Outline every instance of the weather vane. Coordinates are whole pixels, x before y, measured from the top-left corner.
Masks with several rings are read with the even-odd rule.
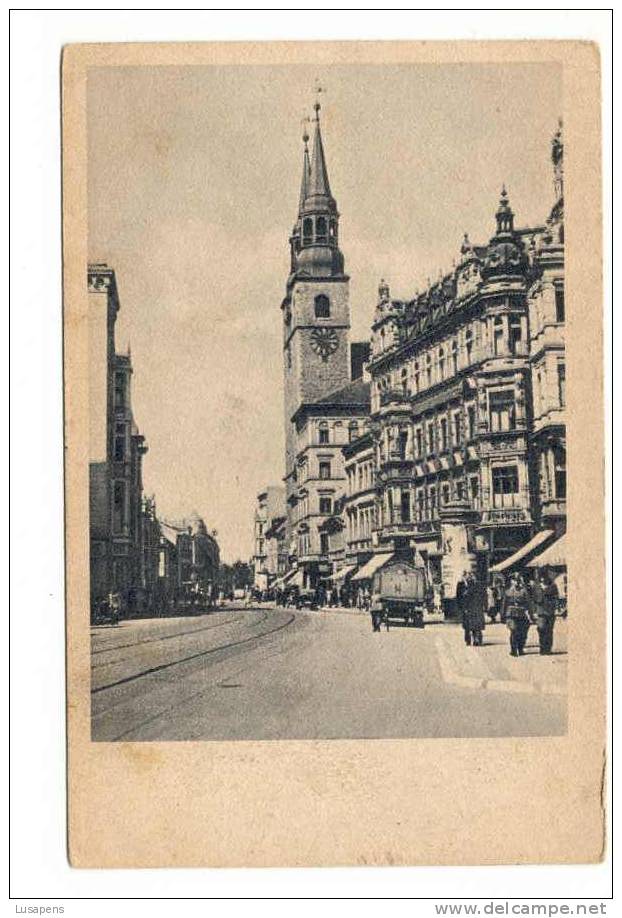
[[[325,86],[324,88],[318,79],[316,79],[315,84],[315,89],[316,101],[314,105],[314,108],[316,112],[316,119],[318,116],[318,114],[321,107],[320,100],[320,94],[326,92]]]
[[[302,135],[303,141],[305,144],[309,141],[308,127],[307,127],[311,120],[309,116],[304,116],[301,120]]]

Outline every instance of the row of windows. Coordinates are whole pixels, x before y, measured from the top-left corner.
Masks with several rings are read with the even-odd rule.
[[[310,554],[311,542],[309,534],[303,534],[298,536],[298,547],[299,555],[303,557]],[[327,533],[319,533],[320,543],[320,553],[323,555],[328,555],[331,549],[330,540],[330,535]]]
[[[367,490],[373,487],[375,479],[373,458],[366,461],[358,463],[355,467],[351,467],[347,470],[348,486],[348,493],[352,494]]]
[[[321,445],[327,445],[333,442],[339,442],[339,432],[343,429],[341,424],[336,425],[331,431],[328,421],[322,421],[318,423],[317,434],[317,443]],[[357,421],[351,421],[348,425],[348,442],[352,442],[359,437],[361,430]]]
[[[375,510],[373,506],[370,507],[356,508],[347,516],[348,534],[349,541],[357,541],[371,539],[372,531],[375,525]]]
[[[327,517],[333,513],[334,507],[333,497],[330,495],[324,495],[320,494],[318,501],[318,513]],[[305,495],[298,503],[296,517],[297,521],[303,520],[310,513],[309,496]]]
[[[408,429],[402,428],[394,439],[390,441],[388,429],[380,449],[380,460],[391,458],[407,461],[413,458],[420,459],[441,454],[452,448],[459,447],[475,438],[477,434],[477,414],[475,405],[468,405],[464,414],[461,408],[447,415],[438,417],[414,428],[413,434],[412,453],[410,449],[410,434]],[[514,389],[504,389],[488,392],[488,423],[491,432],[507,432],[515,430],[517,426],[516,399]]]
[[[461,368],[470,366],[474,360],[474,330],[470,327],[464,331],[464,340],[461,347],[456,338],[411,361],[398,372],[384,376],[376,382],[380,392],[391,389],[401,391],[406,395],[415,395],[437,383],[455,376]],[[526,342],[523,335],[523,317],[517,313],[494,316],[491,321],[491,356],[513,356],[526,354]],[[459,361],[461,352],[464,360]],[[381,338],[385,330],[381,329]]]
[[[480,484],[478,476],[471,476],[467,480],[463,479],[432,485],[416,489],[414,508],[412,504],[412,491],[408,488],[401,488],[396,497],[392,488],[386,491],[385,524],[396,523],[408,523],[414,520],[421,521],[435,518],[439,504],[447,504],[454,500],[469,500],[474,509],[480,506]],[[521,497],[519,493],[519,477],[517,465],[492,467],[492,507],[503,509],[521,506]]]

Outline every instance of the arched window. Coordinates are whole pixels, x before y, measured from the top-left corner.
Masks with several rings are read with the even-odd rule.
[[[401,386],[403,394],[408,394],[408,387],[407,368],[403,368],[401,372]]]
[[[419,363],[417,360],[414,365],[414,389],[415,393],[419,393],[420,383],[420,376]]]
[[[439,351],[439,379],[442,380],[445,378],[445,357],[444,348],[441,347]]]
[[[328,297],[324,294],[320,294],[315,297],[314,306],[315,304],[315,318],[330,318],[330,302]]]
[[[324,243],[328,241],[327,221],[325,217],[320,216],[316,218],[316,242],[320,243]]]
[[[431,357],[430,353],[427,353],[426,358],[426,378],[427,384],[429,387],[432,383],[432,374]]]
[[[451,352],[452,372],[454,375],[457,374],[458,368],[458,351],[457,342],[453,339],[451,346]]]
[[[349,423],[349,441],[352,442],[358,438],[358,424],[355,420]]]
[[[303,220],[303,244],[306,245],[311,244],[313,235],[313,222],[311,218],[308,217]]]
[[[319,427],[319,444],[324,445],[329,443],[329,427],[327,422],[320,422]]]

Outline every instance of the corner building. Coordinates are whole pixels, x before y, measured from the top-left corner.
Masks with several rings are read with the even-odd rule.
[[[472,245],[465,235],[457,267],[409,301],[393,300],[388,285],[382,281],[372,331],[372,428],[375,452],[377,550],[421,556],[434,580],[442,584],[449,609],[455,597],[457,583],[464,570],[475,569],[483,577],[490,566],[507,562],[565,528],[565,365],[563,354],[563,191],[560,179],[564,149],[558,132],[553,143],[556,200],[547,222],[539,227],[517,228],[505,187],[495,215],[495,232],[486,245]]]

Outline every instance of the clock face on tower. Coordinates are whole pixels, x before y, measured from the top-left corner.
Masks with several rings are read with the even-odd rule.
[[[311,333],[311,346],[314,352],[319,355],[324,362],[338,349],[339,343],[337,332],[331,328],[316,328]]]

